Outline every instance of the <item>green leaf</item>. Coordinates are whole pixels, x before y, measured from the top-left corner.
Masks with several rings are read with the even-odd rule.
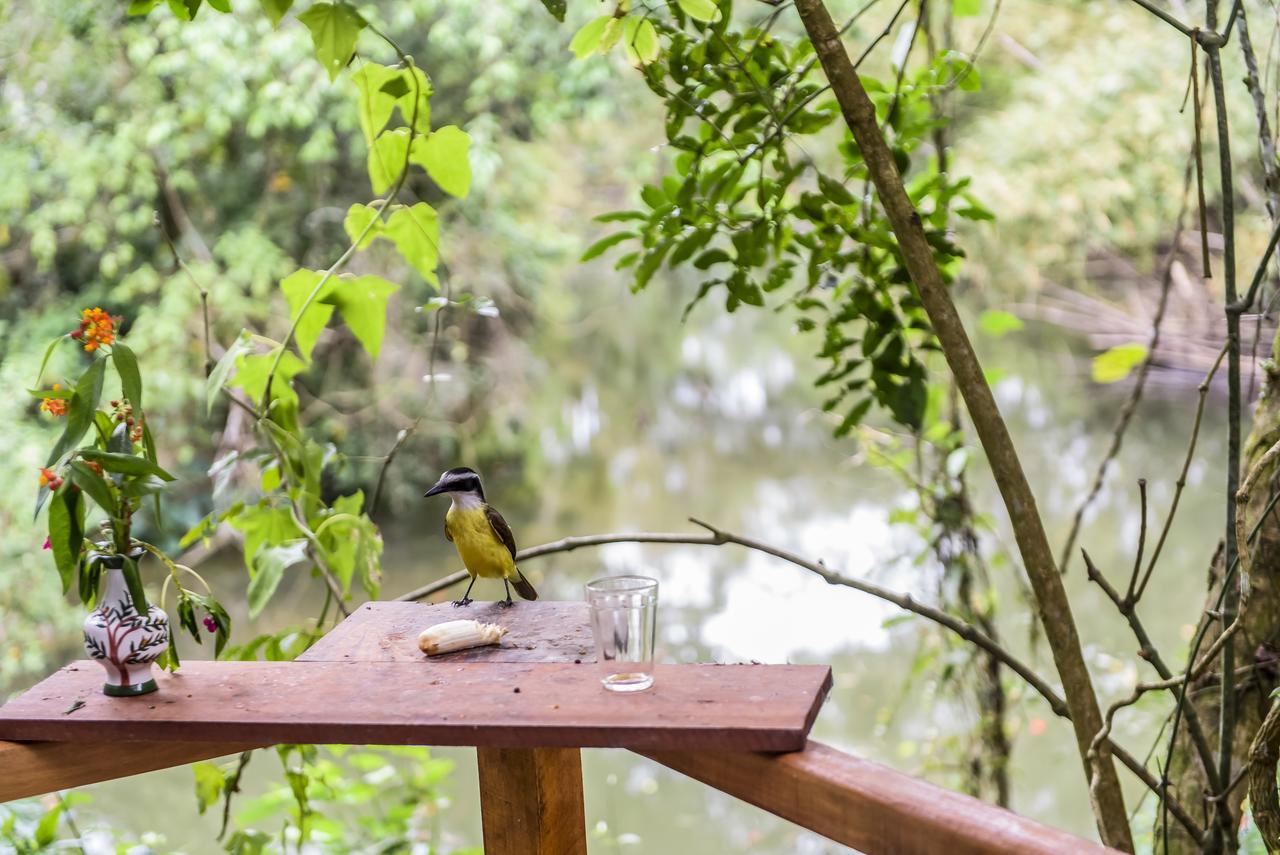
[[[1115,383],[1123,379],[1146,358],[1148,351],[1145,345],[1135,343],[1116,346],[1094,357],[1092,365],[1092,378],[1094,382],[1101,384]]]
[[[117,372],[120,376],[123,396],[132,404],[136,411],[140,414],[143,408],[142,395],[142,383],[136,356],[133,351],[122,343],[117,342],[112,348],[112,356]]]
[[[402,256],[426,281],[438,287],[439,281],[436,272],[439,256],[439,220],[437,212],[425,202],[420,202],[410,207],[398,207],[390,215],[381,230],[383,236],[392,241]]]
[[[250,335],[247,330],[242,330],[232,346],[226,350],[213,369],[206,381],[206,418],[210,417],[217,395],[222,389],[232,368],[236,363],[239,357],[249,351],[252,345]]]
[[[319,335],[329,321],[335,307],[323,301],[326,294],[332,291],[337,280],[332,276],[303,312],[303,306],[323,276],[322,272],[303,269],[295,272],[282,280],[280,286],[288,302],[291,318],[296,320],[295,341],[304,360],[309,361]]]
[[[952,12],[955,17],[970,17],[978,15],[981,11],[981,0],[952,0]]]
[[[69,466],[70,477],[73,483],[110,516],[115,517],[118,512],[116,501],[113,492],[105,480],[81,461],[73,461]]]
[[[128,475],[154,475],[166,481],[175,481],[175,477],[159,466],[146,458],[128,454],[86,448],[79,451],[79,456],[86,460],[99,463],[106,471]]]
[[[230,14],[232,11],[229,0],[207,0],[210,7],[221,13]]]
[[[230,525],[244,535],[244,554],[251,565],[252,558],[261,549],[291,541],[302,536],[288,509],[260,504],[244,509],[241,513],[227,520]]]
[[[372,359],[377,359],[385,331],[387,306],[390,295],[399,290],[399,286],[375,275],[366,275],[353,279],[342,277],[338,287],[333,290],[331,298],[336,304],[346,323]]]
[[[366,23],[356,10],[345,3],[320,2],[298,15],[297,19],[307,27],[312,37],[317,57],[328,73],[330,80],[334,80],[340,72],[351,60],[359,33]]]
[[[201,762],[192,764],[191,768],[194,775],[198,811],[202,814],[206,812],[209,807],[217,803],[220,799],[225,786],[225,777],[220,767],[212,762]]]
[[[293,0],[258,0],[263,11],[268,17],[274,27],[277,27],[280,21],[292,6]]]
[[[64,809],[64,803],[58,803],[42,816],[36,827],[34,836],[37,847],[43,849],[51,845],[57,837],[57,826]]]
[[[717,263],[731,262],[733,260],[729,253],[722,249],[716,248],[707,251],[699,255],[693,262],[694,267],[700,270],[706,270],[713,265]]]
[[[122,555],[124,577],[134,606],[140,614],[146,614],[149,608],[148,602],[137,563],[130,555]]]
[[[415,138],[410,160],[425,169],[435,183],[452,196],[463,199],[468,195],[472,176],[469,158],[469,136],[456,126],[448,125],[433,131],[428,136]]]
[[[566,0],[541,0],[543,6],[556,20],[562,23],[564,22],[567,5]]]
[[[579,260],[581,262],[585,262],[600,256],[611,247],[625,240],[637,236],[631,232],[620,232],[609,235],[593,243],[583,254]]]
[[[640,20],[634,35],[629,41],[629,45],[640,64],[648,64],[657,60],[660,54],[660,45],[657,31],[652,23],[646,18]]]
[[[820,173],[818,177],[819,188],[827,199],[838,205],[844,206],[854,204],[856,200],[842,183]]]
[[[43,376],[48,363],[54,351],[61,342],[70,338],[65,335],[54,339],[48,344],[43,355],[35,383],[38,388],[41,385]]]
[[[157,6],[161,0],[132,0],[127,8],[127,15],[132,16],[145,16]]]
[[[168,0],[168,5],[172,13],[181,20],[188,21],[194,20],[203,0]]]
[[[373,191],[377,196],[385,193],[396,181],[407,166],[406,158],[409,142],[409,133],[407,128],[399,128],[386,132],[379,136],[370,147],[367,159],[367,169]]]
[[[240,356],[237,361],[237,372],[228,385],[243,389],[248,397],[254,401],[260,401],[265,391],[266,382],[278,348],[266,354],[248,354]],[[297,404],[297,396],[291,385],[292,378],[303,371],[307,366],[300,358],[291,352],[286,351],[282,357],[272,384],[272,394],[274,399],[293,404]]]
[[[61,581],[64,594],[69,591],[74,579],[83,541],[83,519],[81,494],[64,483],[49,506],[48,531],[50,546]]]
[[[379,236],[382,227],[380,222],[376,222],[379,218],[379,210],[367,205],[358,203],[350,206],[344,221],[344,228],[350,240],[354,242],[361,234],[365,235],[356,246],[361,250],[367,247]]]
[[[715,3],[710,0],[677,0],[678,6],[686,15],[695,20],[703,22],[712,22],[719,19],[720,13]]]
[[[130,428],[126,422],[118,422],[110,431],[106,444],[105,451],[126,454],[131,454],[133,450],[133,443],[130,437]],[[108,425],[111,423],[108,417]]]
[[[993,337],[999,338],[1010,332],[1021,331],[1025,326],[1022,320],[1015,315],[1006,311],[998,310],[986,310],[980,315],[979,326],[985,333]]]
[[[209,513],[187,531],[179,541],[179,549],[186,550],[198,541],[206,540],[216,531],[218,524],[218,515],[216,511]]]
[[[385,90],[388,83],[398,81],[407,90],[399,68],[389,67],[374,63],[367,63],[353,73],[352,78],[356,85],[359,93],[358,108],[359,119],[367,144],[372,145],[376,137],[383,131],[391,117],[398,97]]]
[[[80,378],[68,407],[65,429],[49,455],[45,465],[50,468],[78,443],[92,424],[101,394],[105,370],[105,359],[96,359]]]
[[[577,31],[570,42],[569,49],[580,60],[592,55],[599,49],[606,26],[613,20],[613,15],[602,15],[588,22]]]
[[[279,545],[259,549],[253,558],[252,565],[253,576],[247,590],[247,598],[250,618],[256,618],[276,591],[285,569],[306,559],[306,539],[295,539]]]

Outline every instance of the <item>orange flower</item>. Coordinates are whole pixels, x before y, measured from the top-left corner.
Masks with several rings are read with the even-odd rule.
[[[102,476],[104,471],[102,465],[94,461],[86,461],[87,467],[93,471],[96,475]]]
[[[47,487],[51,490],[56,490],[62,485],[62,479],[54,472],[46,468],[40,468],[39,483],[41,487]]]
[[[67,411],[67,400],[59,398],[44,398],[40,404],[40,410],[48,413],[56,417],[61,417],[66,415]],[[61,391],[61,384],[53,384],[52,391]]]
[[[79,328],[69,333],[72,338],[82,342],[86,352],[95,352],[100,346],[113,344],[116,337],[116,328],[122,321],[122,317],[109,315],[98,306],[91,309],[83,309]]]

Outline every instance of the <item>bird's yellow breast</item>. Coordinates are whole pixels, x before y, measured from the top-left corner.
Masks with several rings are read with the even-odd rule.
[[[509,551],[493,531],[483,507],[463,509],[449,508],[445,521],[446,529],[453,541],[465,568],[471,575],[493,578],[515,578],[515,564]]]

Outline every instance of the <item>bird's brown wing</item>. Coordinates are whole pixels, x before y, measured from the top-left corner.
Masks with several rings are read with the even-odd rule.
[[[514,562],[517,553],[517,549],[514,537],[510,527],[500,513],[494,507],[485,504],[485,515],[494,533],[509,551]]]

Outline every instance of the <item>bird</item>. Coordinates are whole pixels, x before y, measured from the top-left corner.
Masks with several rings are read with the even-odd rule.
[[[466,467],[455,467],[444,472],[435,485],[425,493],[424,498],[449,493],[452,503],[445,517],[445,537],[454,544],[471,580],[462,599],[453,602],[454,607],[465,607],[471,603],[470,593],[478,577],[503,578],[506,598],[498,606],[509,607],[514,605],[511,595],[511,586],[526,600],[537,600],[537,592],[516,566],[517,549],[511,528],[496,508],[486,503],[484,492],[478,472]]]

